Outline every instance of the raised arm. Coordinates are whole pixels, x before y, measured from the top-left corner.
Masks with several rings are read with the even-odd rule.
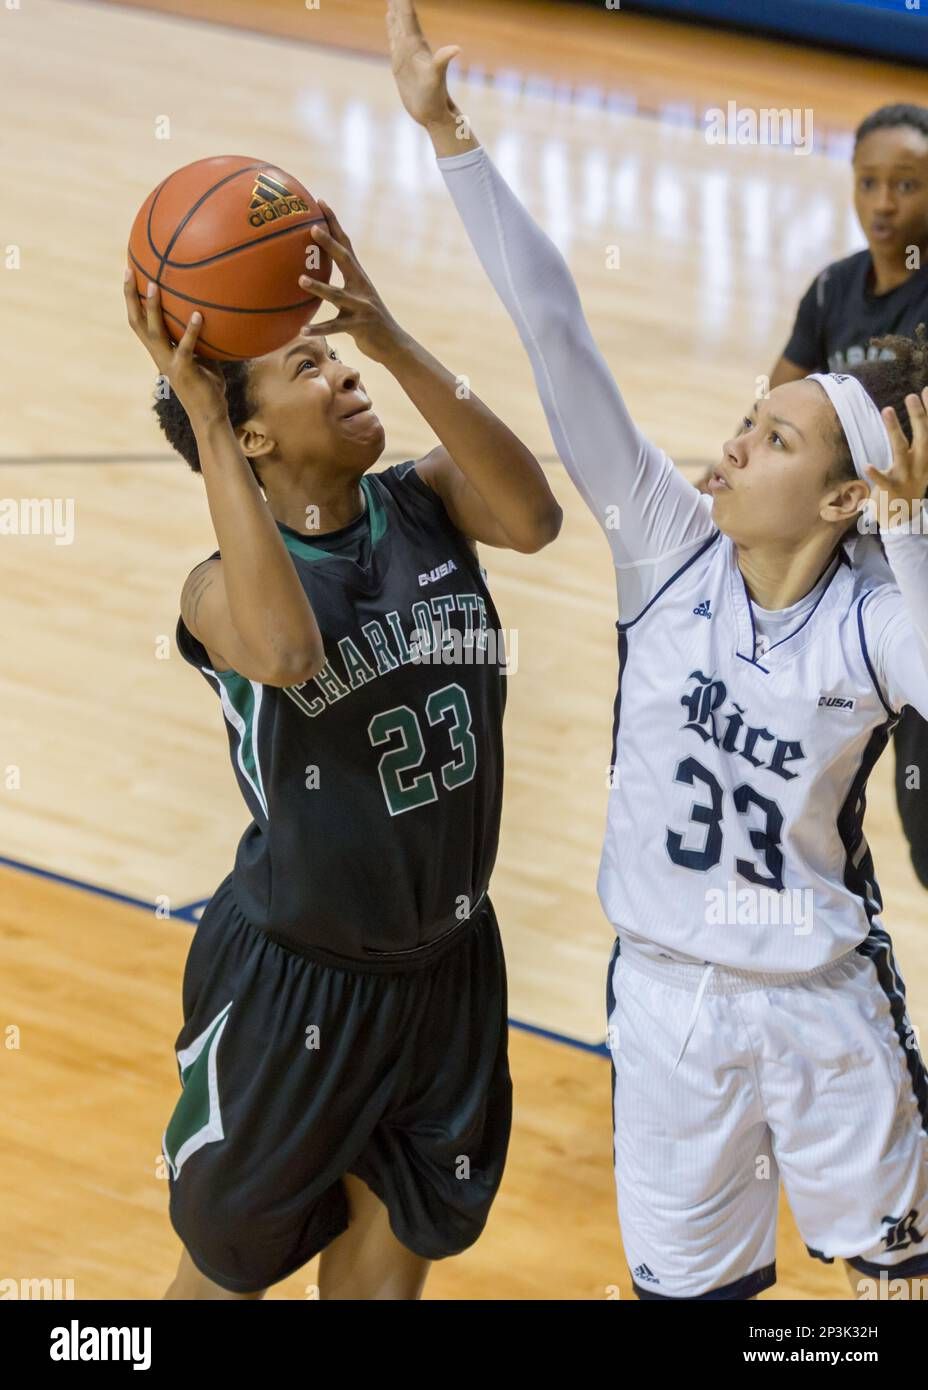
[[[513,320],[529,356],[555,445],[568,473],[603,528],[622,576],[623,608],[630,616],[679,564],[682,553],[696,547],[713,531],[708,504],[676,469],[663,451],[645,439],[633,422],[608,367],[591,336],[571,274],[562,255],[519,202],[449,96],[444,75],[455,50],[445,48],[433,56],[418,25],[413,0],[389,0],[389,28],[394,72],[405,107],[430,134],[445,181],[484,269]]]
[[[224,379],[217,368],[194,355],[201,321],[195,313],[176,349],[166,333],[157,286],[151,285],[144,315],[139,304],[132,272],[126,272],[125,294],[129,323],[185,409],[194,432],[211,515],[222,557],[205,562],[190,574],[181,596],[182,617],[191,634],[204,646],[216,670],[232,669],[248,678],[272,686],[296,685],[316,675],[326,661],[317,622],[279,531],[236,438],[228,416]]]
[[[396,322],[361,265],[349,239],[329,204],[319,201],[329,226],[312,228],[313,239],[325,249],[342,274],[344,284],[340,287],[303,275],[300,285],[339,309],[336,318],[303,329],[310,336],[348,332],[363,353],[387,367],[441,443],[416,465],[418,475],[440,496],[452,522],[472,540],[525,552],[537,551],[555,539],[561,525],[561,511],[536,458],[505,425],[473,392],[460,393],[458,379]]]

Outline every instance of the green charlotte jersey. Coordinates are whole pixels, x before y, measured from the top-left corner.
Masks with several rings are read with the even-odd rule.
[[[466,917],[486,891],[497,851],[503,775],[502,726],[507,686],[499,621],[473,548],[452,524],[440,500],[408,463],[363,478],[366,513],[339,531],[312,538],[278,524],[323,634],[327,663],[318,677],[283,690],[211,668],[205,650],[180,620],[177,632],[180,651],[202,673],[221,699],[235,775],[253,818],[238,847],[231,880],[239,908],[252,925],[300,944],[356,959],[415,949],[442,935]]]

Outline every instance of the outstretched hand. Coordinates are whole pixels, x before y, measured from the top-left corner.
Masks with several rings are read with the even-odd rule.
[[[319,198],[318,202],[327,222],[327,228],[317,225],[310,229],[315,245],[306,248],[309,253],[320,247],[328,254],[341,273],[344,284],[339,286],[304,275],[299,278],[299,286],[330,304],[338,311],[336,317],[323,322],[312,321],[300,331],[303,336],[325,336],[341,332],[348,333],[363,353],[374,360],[384,361],[402,338],[402,331],[359,262],[351,242],[330,206]],[[308,256],[307,268],[312,264]]]
[[[912,443],[907,440],[894,408],[888,407],[881,412],[892,446],[893,466],[886,473],[871,466],[867,468],[867,475],[873,486],[872,499],[881,518],[887,515],[909,519],[914,517],[928,491],[928,387],[919,395],[913,393],[905,397],[905,403],[912,431]]]
[[[414,0],[387,0],[387,24],[393,74],[404,106],[413,119],[425,127],[440,124],[460,114],[449,95],[447,85],[447,68],[460,51],[459,45],[444,46],[434,54],[422,31]]]

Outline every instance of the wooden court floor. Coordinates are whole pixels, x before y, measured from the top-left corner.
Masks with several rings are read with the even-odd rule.
[[[71,501],[73,538],[4,535],[0,544],[0,855],[126,899],[0,866],[0,1016],[6,1103],[0,1127],[0,1277],[74,1278],[78,1297],[154,1298],[167,1286],[179,1255],[157,1166],[161,1133],[177,1092],[172,1045],[180,1022],[180,978],[192,927],[176,911],[208,896],[226,873],[245,820],[214,698],[172,649],[178,596],[185,573],[214,548],[201,484],[166,450],[150,416],[151,371],[124,323],[120,283],[126,236],[138,204],[167,170],[212,153],[254,153],[292,170],[333,204],[396,316],[471,385],[541,456],[566,515],[559,543],[535,557],[483,551],[504,625],[519,632],[519,669],[510,682],[504,826],[493,890],[510,964],[512,1018],[581,1045],[512,1028],[516,1115],[509,1170],[485,1237],[470,1253],[433,1270],[429,1297],[604,1298],[612,1287],[629,1296],[612,1191],[608,1061],[589,1048],[604,1038],[604,976],[611,938],[593,891],[606,807],[607,742],[616,677],[614,581],[605,544],[556,461],[520,342],[483,280],[425,144],[399,108],[367,0],[329,0],[315,43],[123,6],[37,0],[4,18],[0,113],[9,132],[7,188],[46,190],[7,201],[3,239],[20,257],[2,280],[8,362],[0,378],[0,495]],[[466,12],[474,66],[461,77],[463,102],[501,167],[570,258],[595,332],[642,427],[681,461],[713,457],[783,344],[797,299],[818,267],[856,247],[844,158],[764,149],[710,150],[693,127],[657,119],[661,100],[755,99],[795,93],[798,69],[830,128],[849,127],[870,107],[900,96],[911,75],[829,55],[795,55],[753,41],[629,26],[649,83],[637,114],[616,102],[593,110],[552,89],[492,77],[511,49],[511,13],[482,2]],[[888,760],[873,775],[868,828],[916,1023],[928,1021],[926,906],[899,833]],[[589,29],[596,13],[558,14],[555,45],[525,40],[532,72],[567,45],[576,81],[610,82],[609,41]],[[386,371],[368,363],[363,374],[387,428],[388,463],[425,454],[432,439]],[[806,1258],[787,1211],[781,1215],[780,1283],[766,1298],[844,1297],[843,1275]],[[271,1297],[305,1298],[312,1267],[277,1287]],[[609,269],[606,251],[621,248],[621,270]]]
[[[6,1075],[0,1195],[3,1224],[0,1278],[72,1280],[76,1299],[159,1299],[177,1263],[178,1243],[167,1218],[167,1183],[160,1152],[160,1136],[177,1096],[171,1044],[182,1021],[178,986],[192,928],[184,923],[19,871],[0,869],[0,974],[6,980],[0,1034],[7,1044],[0,1057]],[[463,1256],[433,1265],[425,1296],[446,1299],[633,1299],[618,1229],[611,1167],[610,1068],[607,1058],[512,1028],[510,1038],[514,1094],[514,1131],[505,1179],[483,1238]],[[783,1203],[780,1226],[781,1283],[763,1297],[844,1297],[843,1275],[808,1258]],[[270,1298],[313,1298],[315,1261],[271,1290]]]

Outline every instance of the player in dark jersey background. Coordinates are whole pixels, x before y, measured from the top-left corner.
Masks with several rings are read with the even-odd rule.
[[[871,346],[871,338],[892,334],[914,338],[919,324],[928,324],[928,108],[900,103],[878,109],[863,120],[856,131],[853,161],[855,210],[869,247],[823,268],[800,300],[792,334],[770,377],[770,389],[817,372],[840,372],[879,355],[881,349]],[[895,733],[897,801],[914,868],[922,884],[928,888],[928,724],[912,707],[906,707]]]
[[[365,274],[333,212],[322,203],[329,227],[311,233],[342,271],[343,287],[300,279],[339,312],[262,359],[219,366],[194,357],[199,322],[193,320],[176,350],[167,337],[155,286],[143,312],[127,279],[129,321],[172,389],[155,407],[168,440],[204,479],[219,549],[190,574],[182,594],[177,644],[220,697],[236,776],[252,816],[230,873],[202,913],[184,971],[184,1024],[175,1046],[183,1090],[164,1137],[174,1225],[186,1248],[168,1298],[255,1298],[319,1253],[322,1298],[418,1298],[431,1260],[456,1253],[477,1240],[502,1176],[511,1119],[505,967],[488,885],[497,850],[503,775],[501,730],[507,684],[499,622],[473,542],[533,552],[556,537],[562,515],[535,458],[495,416],[395,322]],[[356,369],[342,362],[325,335],[340,332],[389,370],[442,442],[424,459],[368,475],[384,448],[384,433]]]
[[[853,161],[855,210],[869,247],[827,266],[815,278],[800,302],[792,334],[771,376],[770,387],[801,378],[812,372],[840,372],[880,354],[870,343],[870,338],[892,334],[913,338],[918,324],[928,320],[928,108],[902,104],[881,108],[865,118],[856,131]]]

